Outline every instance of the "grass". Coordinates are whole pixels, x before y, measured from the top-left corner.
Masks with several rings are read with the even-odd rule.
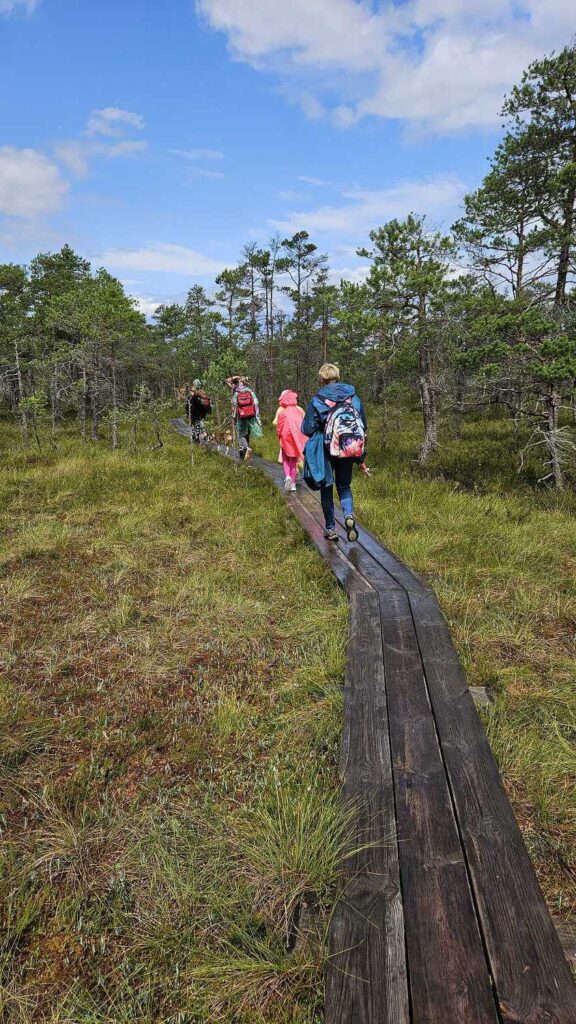
[[[212,454],[196,453],[193,466],[183,439],[171,437],[163,451],[129,455],[63,437],[57,452],[20,451],[4,426],[5,451],[0,479],[1,528],[5,537],[0,564],[0,774],[2,778],[0,865],[0,1021],[84,1024],[115,1021],[177,1023],[220,1021],[310,1024],[321,1019],[325,932],[339,864],[350,836],[349,820],[338,808],[336,766],[347,621],[347,603],[283,503],[263,479]]]

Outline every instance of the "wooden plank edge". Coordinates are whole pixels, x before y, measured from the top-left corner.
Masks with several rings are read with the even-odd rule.
[[[330,925],[330,956],[326,966],[326,991],[325,1024],[409,1024],[410,1017],[403,907],[401,893],[398,844],[395,830],[391,840],[391,873],[383,887],[371,868],[372,856],[369,850],[354,856],[353,863],[344,864],[344,887],[334,907]],[[356,687],[356,666],[363,664],[362,646],[369,642],[371,628],[381,649],[381,637],[378,593],[373,592],[350,595],[350,623],[345,688],[344,724],[342,733],[340,767],[343,778],[342,797],[345,805],[364,796],[369,799],[384,793],[383,783],[372,784],[358,777],[350,753],[350,737]],[[383,661],[381,655],[381,678],[374,677],[374,697],[385,720],[382,725],[385,748],[382,752],[388,768],[389,792],[388,817],[395,821],[395,812]],[[359,803],[357,834],[362,833],[360,818],[362,811]],[[361,683],[361,695],[366,700],[365,684]],[[359,866],[365,861],[365,872]]]

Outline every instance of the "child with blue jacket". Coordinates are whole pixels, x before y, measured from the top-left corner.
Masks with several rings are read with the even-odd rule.
[[[304,434],[310,438],[319,433],[324,433],[327,421],[334,408],[344,403],[350,403],[359,415],[366,433],[367,424],[363,405],[353,386],[340,382],[340,370],[335,364],[325,363],[320,369],[319,374],[321,386],[308,405],[301,429]],[[362,456],[335,458],[326,451],[326,459],[329,459],[333,479],[327,480],[320,488],[320,497],[325,520],[325,537],[334,541],[338,540],[334,510],[333,480],[335,483],[343,513],[348,540],[354,543],[358,538],[358,530],[354,519],[353,500],[351,485],[353,465],[362,461]]]

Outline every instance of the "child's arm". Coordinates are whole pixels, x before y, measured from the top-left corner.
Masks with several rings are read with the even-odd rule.
[[[279,406],[272,422],[275,427],[277,426],[278,421],[281,411],[282,413],[282,408],[283,407]]]

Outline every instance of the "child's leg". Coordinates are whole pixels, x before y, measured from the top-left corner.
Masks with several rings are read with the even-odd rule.
[[[291,478],[291,459],[282,449],[282,462],[284,477],[287,478]]]
[[[353,463],[352,459],[342,459],[338,460],[334,460],[335,464],[334,469],[336,486],[342,509],[344,516],[353,516],[353,500],[351,486]]]
[[[249,442],[248,433],[246,429],[245,420],[238,418],[237,421],[237,426],[240,455],[240,459],[245,457]]]
[[[326,528],[329,529],[335,526],[333,487],[331,483],[330,485],[321,487],[320,491],[321,503],[324,515]]]
[[[294,484],[296,482],[297,474],[297,457],[290,456],[288,459],[289,463],[289,474]]]

